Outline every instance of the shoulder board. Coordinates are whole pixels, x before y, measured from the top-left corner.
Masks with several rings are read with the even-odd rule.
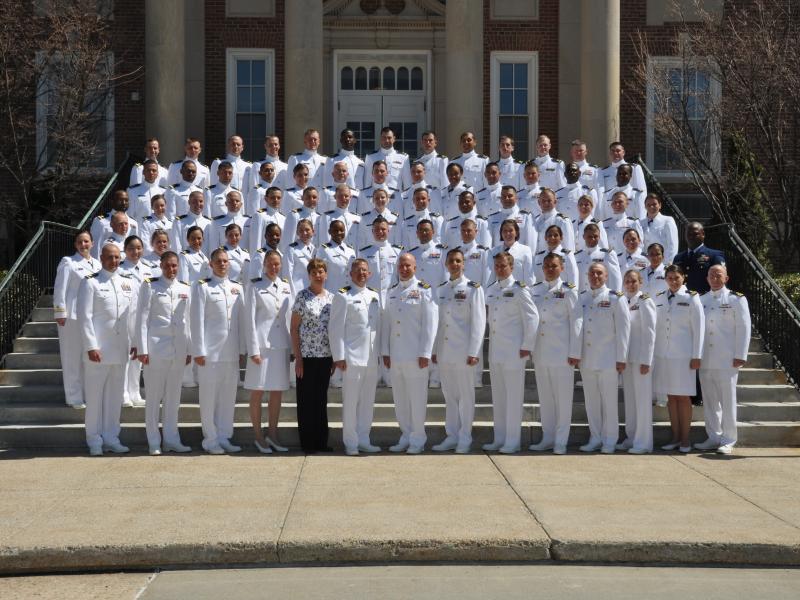
[[[477,247],[482,249],[485,250],[489,250],[489,247],[484,246],[479,244],[477,244]]]
[[[186,255],[190,252],[188,250],[184,250],[182,251],[181,252],[182,255]]]
[[[294,187],[287,188],[286,192],[287,191],[298,191],[296,187],[292,186]]]
[[[179,284],[180,283],[184,285],[189,286],[189,283],[185,281],[181,280],[179,280]]]
[[[455,216],[453,217],[449,219],[448,218],[448,222],[457,220],[459,217],[460,216]]]
[[[445,281],[441,283],[437,286],[440,287],[441,287],[447,284],[448,282],[449,281]]]
[[[739,292],[734,292],[734,295],[738,297],[743,297],[744,295],[743,293]]]
[[[369,215],[371,211],[368,211],[361,213],[361,216],[365,216]]]
[[[563,162],[562,160],[557,158],[553,158],[552,161],[557,163],[561,163]]]
[[[609,253],[612,251],[610,249],[606,248],[602,248],[600,249],[602,252]]]
[[[588,189],[587,190],[591,189],[590,187],[586,185],[582,185],[583,190],[584,189]]]
[[[536,253],[537,257],[539,255],[545,254],[544,253],[547,251],[543,250]]]
[[[476,215],[476,218],[478,219],[485,220],[483,221],[487,220],[487,217],[480,215]]]
[[[634,191],[642,193],[640,192],[644,191],[637,188],[633,188]]]
[[[291,210],[293,211],[291,212],[295,213],[299,213],[300,212],[300,208],[295,208]]]
[[[426,185],[426,189],[434,189],[432,185]]]
[[[290,247],[297,247],[299,244],[300,243],[296,241],[289,244]]]
[[[182,164],[183,160],[176,160],[178,161],[175,161],[171,164]]]
[[[453,158],[453,160],[457,160],[461,158],[463,155],[464,154],[459,154],[459,155]]]
[[[256,283],[257,282],[262,281],[263,278],[261,277],[255,277],[257,278],[253,278],[250,280],[252,283]]]
[[[407,217],[403,220],[407,220],[406,221],[414,218],[415,216],[416,215],[411,215]]]
[[[562,250],[563,254],[567,254],[571,253],[571,250],[567,249],[564,249]]]
[[[419,247],[418,245],[408,250],[408,252],[412,252],[418,249]]]
[[[619,291],[612,291],[611,293],[616,296],[618,297],[622,297],[623,295],[623,293]]]
[[[176,217],[176,220],[180,220],[185,218],[189,215],[188,214],[184,214]]]
[[[395,216],[395,217],[399,217],[399,213],[394,211],[389,211],[390,213],[391,214]]]
[[[404,246],[400,244],[392,244],[392,248],[393,247],[400,250],[404,249]]]
[[[557,190],[556,189],[556,193],[558,193],[564,189],[565,189],[566,186],[565,186],[563,187],[562,187]]]
[[[347,285],[349,286],[345,286],[339,289],[339,292],[343,293],[349,291],[351,288],[351,286]]]
[[[625,253],[624,252],[621,252],[617,253],[617,256],[621,256]]]
[[[579,250],[575,252],[576,255],[583,252],[583,249]]]
[[[86,276],[85,279],[96,278],[99,273],[100,272],[92,274]]]
[[[332,241],[329,241],[322,245],[329,248],[334,247],[334,245]]]
[[[596,169],[597,168],[599,168],[598,165],[594,164],[589,164],[588,166],[592,167]]]
[[[526,284],[524,282],[520,281],[515,281],[515,284],[520,287],[522,288],[526,287]]]
[[[259,208],[257,211],[257,213],[262,213],[266,212],[266,209],[264,208]]]
[[[487,189],[484,187],[477,191],[478,195],[479,194]]]
[[[519,212],[523,214],[531,214],[531,212],[529,210],[525,209],[520,209]]]
[[[217,184],[215,184],[208,186],[207,189],[212,190],[210,189],[215,189],[217,186]]]
[[[565,220],[567,220],[567,217],[563,214],[558,212],[556,216],[558,216]]]
[[[659,296],[664,295],[666,292],[666,290],[662,290],[662,291],[657,293],[656,295]]]
[[[397,192],[398,190],[399,189],[389,186],[388,187],[389,191],[393,192]]]
[[[487,216],[491,217],[494,216],[501,213],[499,212],[501,211],[496,211],[494,212]]]
[[[205,284],[209,282],[210,280],[210,278],[203,278],[198,281],[199,284]]]
[[[535,287],[539,285],[543,284],[543,281],[539,281],[535,283],[532,287]]]
[[[610,163],[608,166],[607,164],[604,168],[603,166],[603,170],[607,169],[611,167]]]
[[[335,212],[332,208],[331,210],[325,211],[325,213],[323,214],[329,215],[334,213]]]
[[[213,220],[218,220],[223,219],[226,215],[222,214],[224,215],[220,215],[213,217]]]
[[[359,249],[359,252],[363,252],[373,246],[371,244],[366,246],[365,246]]]
[[[517,164],[524,164],[525,161],[517,159],[514,159],[514,162]]]
[[[441,243],[438,244],[437,243],[435,247],[441,249],[446,249],[449,247],[445,244]]]
[[[141,166],[142,166],[142,163],[138,162],[136,162],[135,165],[136,167]]]
[[[575,289],[576,285],[569,282],[567,282],[564,284],[567,288],[571,289]]]
[[[645,299],[650,299],[650,296],[646,293],[642,293],[641,298],[642,299],[647,300]]]
[[[302,156],[303,153],[301,152],[297,152],[299,153],[295,153],[291,156]]]
[[[421,287],[424,289],[430,289],[431,286],[427,283],[423,281],[419,281],[418,283],[419,287]]]
[[[429,213],[431,217],[440,217],[441,215],[437,212],[432,211]]]
[[[159,279],[158,277],[155,278],[145,278],[145,281],[148,283],[152,283],[160,280]]]
[[[478,157],[482,159],[488,159],[488,156],[481,154],[479,154]]]
[[[149,215],[144,217],[144,220],[148,221],[152,221],[153,219],[153,215]]]
[[[266,247],[261,247],[256,250],[257,253],[266,253],[267,249]]]
[[[696,296],[698,293],[696,291],[692,290],[690,292],[689,290],[689,295],[692,296]]]
[[[106,218],[104,214],[103,216],[102,214],[95,217],[99,220],[104,220]]]
[[[281,277],[281,281],[283,281],[285,283],[289,283],[289,280],[285,277]]]

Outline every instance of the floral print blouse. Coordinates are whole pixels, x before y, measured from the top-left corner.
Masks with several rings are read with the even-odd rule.
[[[301,357],[319,358],[330,357],[331,353],[328,332],[328,327],[333,296],[328,290],[323,290],[323,295],[317,296],[306,287],[298,293],[292,310],[302,318],[299,327],[300,347]]]

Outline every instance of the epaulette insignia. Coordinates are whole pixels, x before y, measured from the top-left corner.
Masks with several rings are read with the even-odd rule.
[[[545,253],[547,251],[543,250],[536,253],[537,256]]]
[[[142,163],[138,162],[136,162],[135,165],[136,167],[141,166],[142,166]]]
[[[393,247],[400,250],[404,249],[404,246],[400,244],[392,244]]]
[[[522,214],[531,214],[529,210],[525,209],[521,209],[518,211]]]
[[[623,295],[623,293],[619,291],[613,291],[614,294],[618,297],[622,297]]]
[[[175,161],[171,164],[182,164],[183,160],[176,160],[178,161]]]
[[[345,286],[341,288],[340,287],[339,292],[344,293],[350,290],[351,288],[351,286]]]
[[[389,288],[392,289],[398,286],[400,284],[396,283],[394,284]]]
[[[484,192],[486,188],[485,187],[479,190],[478,191],[477,193],[479,194],[483,192],[483,190]]]
[[[155,282],[159,280],[159,278],[155,277],[157,278],[145,278],[145,280],[147,283],[151,283]]]
[[[367,289],[376,293],[377,293],[377,290],[369,286],[367,286]]]
[[[562,187],[557,190],[556,189],[556,193],[557,193],[566,188],[566,186]]]
[[[468,283],[467,285],[474,288],[478,288],[480,287],[480,283],[473,281],[468,281]]]
[[[567,218],[564,214],[560,213],[557,213],[557,216],[561,217],[562,219],[567,220]]]
[[[99,272],[97,273],[96,273],[88,275],[85,277],[86,279],[95,278],[98,276]]]
[[[689,292],[690,296],[696,296],[697,294],[697,292],[693,290],[692,290],[690,291]]]
[[[291,210],[293,211],[291,212],[295,213],[299,213],[300,212],[300,208],[295,208]]]
[[[281,281],[283,281],[285,283],[289,283],[288,279],[284,277],[281,277]]]
[[[576,255],[584,251],[583,250],[583,249],[576,251],[575,255],[576,253]]]
[[[464,154],[459,154],[459,155],[453,158],[453,160],[457,160],[461,158],[463,155]]]
[[[497,210],[499,211],[496,211],[490,214],[489,217],[491,217],[495,215],[500,214],[501,211]]]
[[[624,252],[621,252],[617,253],[617,256],[621,256],[625,253]]]
[[[535,283],[532,287],[535,287],[539,285],[543,284],[543,281],[539,281]]]
[[[575,284],[568,282],[567,281],[564,285],[570,289],[574,289],[576,287]]]
[[[253,283],[255,283],[260,281],[264,278],[260,277],[255,277],[257,278],[252,278],[250,281]]]
[[[209,282],[210,280],[210,278],[203,278],[198,281],[198,283],[203,284],[205,284]]]
[[[476,215],[477,220],[478,219],[487,220],[487,217],[480,215]]]
[[[331,248],[335,246],[333,242],[331,241],[324,243],[325,248],[326,247]]]
[[[642,193],[640,192],[644,191],[637,188],[633,188],[634,191]]]
[[[184,214],[176,217],[176,220],[180,220],[185,218],[189,215],[188,214]]]
[[[335,212],[332,208],[331,210],[325,211],[325,213],[323,214],[329,215],[334,213]]]
[[[423,281],[419,281],[418,283],[419,287],[421,287],[424,289],[429,289],[431,286],[427,283]]]
[[[226,215],[222,214],[224,215],[220,215],[213,217],[213,220],[218,220],[223,219]]]
[[[180,283],[184,285],[187,285],[188,287],[189,283],[188,282],[181,280],[179,280],[179,284]]]
[[[413,252],[419,248],[419,246],[415,246],[407,251],[410,253]]]
[[[436,248],[442,249],[446,249],[449,247],[445,244],[441,243],[437,244],[436,243]]]
[[[485,155],[479,154],[478,157],[483,159],[487,159],[488,157]]]
[[[485,246],[478,244],[477,243],[477,247],[482,249],[485,250],[489,250],[489,248]]]
[[[440,283],[438,287],[441,287],[447,284],[449,282],[447,281],[443,281],[445,282]]]
[[[440,217],[441,215],[437,212],[430,211],[432,212],[429,213],[431,217]]]
[[[399,213],[394,211],[389,211],[390,213],[391,214],[395,216],[396,217],[400,216],[399,215]]]
[[[289,244],[290,247],[297,247],[299,246],[299,242],[296,241]]]
[[[646,300],[646,299],[650,299],[650,296],[646,293],[642,293],[641,298],[641,299]]]
[[[666,290],[664,290],[662,291],[657,293],[656,295],[659,296],[664,295],[666,292]]]
[[[520,281],[515,281],[515,284],[518,286],[523,288],[527,286],[526,285],[524,282]]]
[[[359,249],[359,252],[362,252],[366,250],[372,246],[371,244],[369,245],[368,245]]]
[[[184,250],[180,253],[184,255],[188,255],[189,253],[189,251],[188,250]]]
[[[606,253],[610,253],[610,249],[606,248],[601,248],[601,251]]]
[[[458,219],[459,217],[460,216],[455,216],[447,220],[449,221],[453,221]]]
[[[262,213],[266,212],[266,208],[259,208],[257,211],[257,213]]]
[[[439,157],[444,159],[448,159],[449,158],[445,155],[441,154],[439,154]]]
[[[362,213],[361,212],[361,216],[367,216],[372,211],[367,211]]]
[[[303,153],[301,152],[297,152],[299,153],[295,153],[291,156],[302,156]]]
[[[571,250],[567,249],[563,249],[562,252],[563,254],[567,254],[571,253]]]
[[[743,293],[739,292],[734,292],[734,295],[738,297],[743,297],[744,295]]]
[[[551,160],[555,161],[553,162],[559,163],[564,162],[560,159],[556,158]]]
[[[217,186],[217,184],[214,184],[209,186],[205,189],[207,189],[211,190],[216,188]]]

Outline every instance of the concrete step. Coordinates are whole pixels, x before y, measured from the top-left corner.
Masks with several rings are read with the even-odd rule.
[[[71,408],[60,402],[29,401],[10,404],[0,404],[0,424],[75,424],[84,422],[84,411]],[[740,422],[783,421],[800,421],[800,402],[790,403],[739,403],[738,418]],[[396,423],[396,415],[393,403],[375,404],[373,419],[375,423]],[[186,402],[181,405],[179,417],[183,423],[200,423],[199,404]],[[121,422],[126,423],[144,423],[145,407],[122,407]],[[527,398],[523,411],[523,419],[529,421],[540,421],[541,413],[538,397]],[[427,406],[426,420],[434,422],[445,421],[445,404],[431,402]],[[475,421],[493,421],[493,408],[491,403],[475,403]],[[282,403],[279,421],[297,421],[296,404],[293,400]],[[584,402],[573,402],[572,422],[578,424],[587,423]],[[332,401],[328,403],[329,420],[338,421],[342,420],[342,403]],[[235,412],[235,420],[245,422],[249,420],[249,405],[245,402],[237,402]],[[669,416],[667,408],[653,407],[653,417],[655,421],[669,421]],[[694,407],[693,419],[704,420],[704,407]],[[619,401],[618,412],[621,422],[625,419],[624,401]]]
[[[32,425],[0,425],[0,447],[20,449],[65,448],[85,449],[85,432],[82,424],[58,425]],[[785,422],[765,422],[761,423],[744,423],[739,426],[739,446],[800,446],[800,424]],[[136,450],[146,449],[146,438],[144,424],[123,424],[120,440]],[[373,426],[371,433],[372,442],[385,448],[397,442],[400,432],[396,425],[386,423]],[[488,422],[475,422],[473,429],[473,451],[479,451],[480,445],[491,441],[493,435],[492,424]],[[248,452],[254,451],[252,444],[252,429],[248,422],[236,422],[234,430],[233,441],[244,445]],[[202,437],[200,424],[180,424],[182,440],[198,451]],[[280,441],[293,449],[299,449],[296,423],[285,422],[280,425]],[[522,433],[523,448],[540,439],[541,433],[539,422],[524,422]],[[576,446],[588,441],[588,425],[572,425],[570,436],[570,451],[578,451]],[[429,422],[426,426],[429,447],[445,437],[444,426],[442,422]],[[653,425],[656,448],[670,440],[671,434],[668,422],[658,422]],[[341,423],[331,421],[329,441],[336,450],[341,451]],[[705,430],[702,421],[692,421],[691,440],[697,442],[705,439]],[[624,434],[624,428],[620,426],[620,439]]]
[[[37,304],[37,307],[44,308],[53,308],[53,298],[52,294],[47,294],[41,296]]]
[[[24,353],[59,353],[59,342],[58,337],[54,337],[50,338],[44,337],[39,338],[35,337],[26,337],[20,336],[14,339],[13,351]]]
[[[56,321],[36,322],[30,321],[24,325],[22,329],[21,336],[26,337],[58,337],[57,326]]]
[[[30,320],[34,322],[50,322],[54,321],[54,309],[51,307],[35,307]]]

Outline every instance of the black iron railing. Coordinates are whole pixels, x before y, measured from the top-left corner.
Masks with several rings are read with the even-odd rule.
[[[800,311],[765,269],[738,234],[731,223],[705,225],[706,246],[724,251],[729,272],[731,288],[744,294],[748,300],[753,325],[763,340],[766,350],[774,355],[778,364],[786,373],[791,383],[800,389]],[[669,214],[675,218],[681,237],[688,220],[639,156],[636,162],[642,167],[649,191],[655,191],[662,197],[665,214]],[[681,247],[685,246],[685,241],[681,239]]]
[[[88,226],[95,215],[109,209],[112,195],[119,180],[121,188],[127,186],[127,178],[134,161],[132,157],[128,155],[117,172],[112,176],[84,216],[75,226],[45,221],[40,224],[39,228],[0,284],[0,357],[4,357],[13,348],[13,341],[29,318],[43,294],[51,293],[60,259],[64,256],[74,254],[73,239],[76,232]]]

